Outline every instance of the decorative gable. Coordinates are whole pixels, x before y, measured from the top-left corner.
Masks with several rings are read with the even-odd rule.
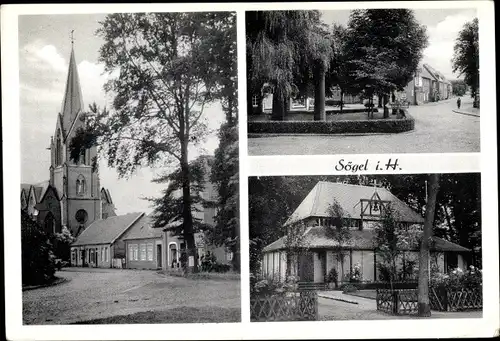
[[[390,204],[390,200],[382,200],[376,190],[370,199],[360,199],[361,209],[361,219],[367,217],[372,218],[381,217],[387,209],[388,205]]]

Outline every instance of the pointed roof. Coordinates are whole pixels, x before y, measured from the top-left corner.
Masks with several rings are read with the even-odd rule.
[[[124,215],[109,217],[105,219],[96,220],[91,224],[78,236],[76,241],[71,245],[74,246],[105,244],[111,244],[122,235],[140,219],[145,213],[130,213]]]
[[[424,219],[385,188],[375,188],[371,186],[366,186],[319,181],[284,224],[287,225],[311,217],[330,217],[329,208],[335,199],[342,209],[345,215],[354,219],[361,219],[361,210],[360,199],[371,199],[375,190],[382,201],[391,201],[391,206],[397,213],[400,220],[404,222],[419,223],[423,223]]]
[[[68,73],[65,92],[61,108],[62,121],[63,125],[63,129],[66,135],[69,133],[70,129],[78,114],[84,107],[82,94],[78,72],[74,54],[74,49],[72,48],[70,57]]]
[[[132,228],[127,231],[122,238],[123,240],[146,239],[153,239],[162,238],[163,233],[162,229],[152,228],[153,222],[151,216],[144,216],[135,223]]]

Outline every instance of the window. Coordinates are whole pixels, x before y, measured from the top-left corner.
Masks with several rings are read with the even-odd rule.
[[[148,243],[147,246],[147,257],[148,261],[153,261],[153,245],[152,243]]]
[[[138,246],[137,244],[133,244],[133,258],[131,259],[135,260],[138,260]]]
[[[86,190],[86,182],[84,176],[80,174],[77,179],[76,182],[76,189],[77,195],[81,195],[85,194]]]
[[[108,247],[105,247],[105,262],[108,262],[109,260],[108,251]]]
[[[129,244],[128,247],[129,256],[129,260],[132,260],[130,261],[134,260],[134,251],[133,246],[134,246],[133,244]]]
[[[75,219],[76,219],[78,223],[83,224],[87,221],[88,217],[88,216],[87,212],[83,209],[81,209],[77,211],[75,215]]]
[[[146,244],[140,244],[140,259],[141,261],[145,261],[147,259],[146,254]]]
[[[253,107],[257,107],[258,105],[259,99],[258,101],[258,97],[259,96],[255,95],[252,98],[252,105]]]
[[[104,262],[105,260],[105,248],[103,247],[101,247],[101,261]]]
[[[226,260],[228,261],[232,261],[233,257],[233,253],[231,251],[227,252],[229,251],[226,251]]]

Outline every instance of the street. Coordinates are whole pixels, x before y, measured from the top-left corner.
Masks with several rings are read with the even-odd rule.
[[[389,153],[433,153],[456,152],[480,152],[480,118],[455,113],[451,110],[456,109],[456,99],[453,98],[445,101],[410,107],[409,111],[411,116],[415,119],[415,130],[409,132],[396,134],[365,135],[347,136],[336,135],[278,136],[248,138],[248,155],[304,155],[327,154],[358,154]],[[465,101],[463,97],[463,105]]]
[[[231,311],[238,315],[234,320],[240,321],[240,280],[195,280],[178,277],[160,275],[154,271],[142,270],[75,268],[66,268],[55,275],[69,280],[65,283],[50,287],[36,289],[23,292],[23,324],[64,324],[149,311],[162,311],[182,307],[203,308],[212,307],[216,310]]]

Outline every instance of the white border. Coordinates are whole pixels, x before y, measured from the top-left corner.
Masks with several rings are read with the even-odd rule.
[[[496,144],[496,130],[494,34],[493,2],[481,1],[416,2],[285,3],[209,4],[138,4],[18,5],[2,6],[2,110],[4,145],[4,198],[15,198],[4,201],[5,223],[5,237],[4,252],[6,280],[6,330],[8,339],[101,339],[180,339],[321,338],[367,338],[492,336],[498,332],[499,320],[497,183]],[[477,8],[480,21],[480,46],[485,47],[481,51],[480,62],[483,69],[481,76],[481,154],[410,154],[398,155],[404,168],[400,173],[482,171],[483,248],[484,252],[484,307],[482,319],[435,320],[346,321],[249,323],[248,242],[248,187],[247,174],[336,174],[331,169],[341,155],[318,157],[247,157],[246,118],[246,105],[244,11],[260,9],[346,9],[375,8]],[[20,180],[19,113],[18,45],[17,16],[21,14],[70,14],[151,11],[211,11],[216,10],[238,11],[238,43],[240,131],[240,200],[242,283],[242,323],[214,324],[59,326],[21,326],[22,317],[20,262],[20,222],[18,197]],[[369,157],[382,159],[396,155],[383,154]],[[351,160],[365,155],[347,155]]]

